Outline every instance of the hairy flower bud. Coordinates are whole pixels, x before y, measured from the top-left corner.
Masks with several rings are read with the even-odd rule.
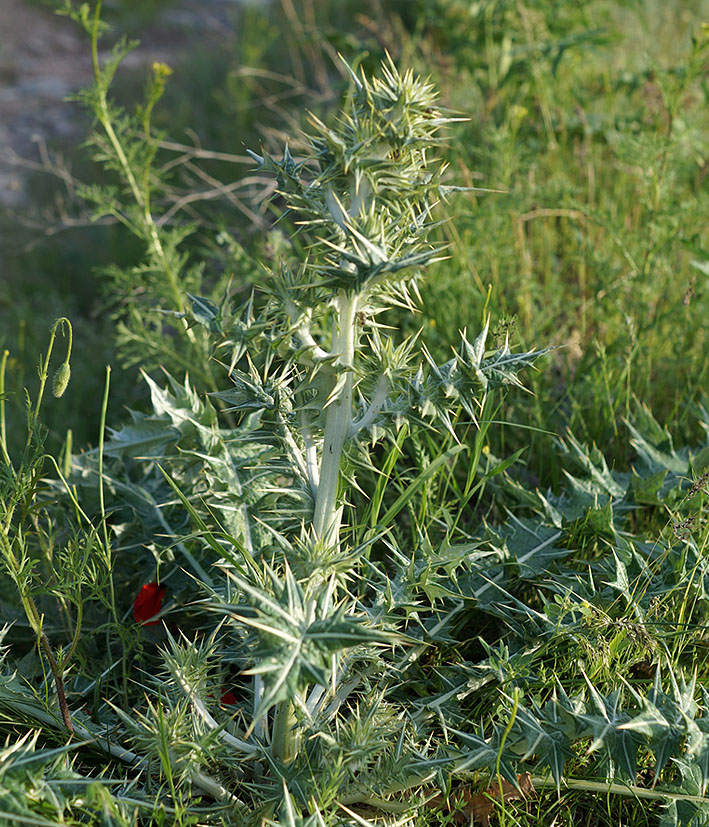
[[[53,380],[52,390],[54,398],[60,398],[64,393],[69,383],[71,375],[71,370],[69,362],[65,362],[56,370]]]

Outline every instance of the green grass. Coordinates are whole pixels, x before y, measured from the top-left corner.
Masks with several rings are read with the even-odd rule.
[[[496,319],[512,320],[512,341],[558,345],[560,349],[533,383],[535,397],[505,414],[513,422],[559,433],[568,425],[581,440],[598,443],[620,468],[630,461],[623,421],[633,416],[639,401],[648,405],[682,442],[697,437],[693,409],[705,391],[708,375],[705,315],[708,307],[705,280],[707,201],[702,181],[705,158],[706,99],[701,77],[691,78],[706,63],[705,51],[693,58],[688,36],[674,40],[672,52],[660,37],[646,56],[635,32],[658,29],[662,12],[646,5],[620,11],[615,4],[594,4],[592,12],[552,4],[528,10],[521,4],[485,18],[464,10],[464,4],[448,3],[448,14],[433,31],[434,42],[449,64],[449,75],[470,79],[450,87],[450,106],[472,116],[470,124],[458,126],[450,143],[451,176],[475,185],[507,190],[505,194],[462,196],[451,203],[451,260],[441,265],[424,290],[424,302],[433,340],[449,343],[456,329],[475,324],[486,306]],[[542,485],[559,478],[542,436],[505,429],[513,447],[530,442],[529,462]],[[700,32],[698,8],[692,16],[683,3],[686,31]],[[457,47],[448,31],[472,38],[467,47]],[[511,65],[502,79],[489,66],[496,61]],[[446,75],[433,69],[445,89]],[[558,43],[570,43],[562,54]]]

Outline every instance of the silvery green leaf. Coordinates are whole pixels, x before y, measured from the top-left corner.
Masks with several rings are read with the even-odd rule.
[[[499,745],[501,734],[498,728],[494,728],[491,738],[486,738],[482,724],[477,732],[454,729],[448,731],[457,736],[461,744],[461,755],[456,761],[456,771],[461,773],[465,770],[484,769],[488,770],[491,776],[495,777],[500,753]],[[500,775],[515,786],[517,785],[517,773],[510,757],[505,753],[501,758],[499,765]]]
[[[486,378],[490,387],[498,387],[511,385],[522,388],[523,384],[517,377],[517,373],[526,367],[533,365],[537,359],[554,349],[549,347],[538,351],[532,351],[524,353],[512,353],[506,346],[483,361],[479,369]]]
[[[222,332],[221,308],[212,300],[206,297],[196,296],[189,293],[187,295],[191,304],[192,315],[195,321],[213,332],[221,334]]]
[[[116,430],[110,430],[111,438],[105,443],[104,452],[106,456],[122,456],[133,458],[160,457],[164,455],[168,446],[176,443],[180,437],[180,431],[171,425],[166,418],[155,419],[136,415],[132,424],[127,424]]]
[[[674,824],[678,827],[706,827],[709,823],[709,796],[707,796],[707,788],[709,780],[703,773],[699,766],[682,758],[676,757],[671,760],[680,772],[680,784],[675,787],[659,791],[667,792],[669,800],[660,823],[662,827],[669,827]],[[690,800],[672,797],[673,792],[696,799]]]
[[[508,523],[494,533],[504,542],[511,559],[518,565],[520,578],[532,580],[553,569],[553,561],[564,558],[572,553],[571,549],[561,547],[556,543],[564,536],[562,531],[554,527],[540,525],[537,520],[518,518],[510,513]]]
[[[589,699],[588,710],[578,715],[578,719],[586,726],[593,739],[588,752],[602,751],[606,762],[617,764],[627,778],[635,779],[637,756],[639,742],[638,735],[622,727],[630,720],[630,716],[621,703],[621,689],[614,689],[605,697],[585,675]]]
[[[696,259],[690,261],[690,265],[701,272],[706,275],[709,275],[709,260],[705,260],[701,261]]]
[[[680,457],[675,451],[671,441],[671,437],[667,433],[667,441],[665,446],[659,447],[648,440],[631,422],[627,423],[631,436],[631,443],[644,463],[654,472],[662,470],[668,470],[677,474],[683,474],[687,472],[687,459]]]
[[[531,710],[519,703],[514,727],[510,736],[518,751],[523,750],[522,761],[528,761],[534,757],[544,766],[548,766],[559,789],[566,763],[574,757],[574,752],[571,747],[571,743],[564,726],[556,721],[537,716],[538,709]]]
[[[477,336],[470,349],[470,361],[473,367],[480,368],[482,363],[485,352],[485,348],[490,322],[489,316],[482,331]],[[467,346],[467,341],[464,336],[463,341]]]

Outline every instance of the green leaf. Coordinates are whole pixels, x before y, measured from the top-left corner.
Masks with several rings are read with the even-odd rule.
[[[554,561],[565,557],[572,553],[570,549],[559,546],[555,543],[564,536],[564,532],[554,527],[545,526],[532,519],[518,518],[510,513],[508,523],[501,529],[490,532],[496,540],[504,542],[506,552],[519,568],[519,576],[526,580],[533,580],[550,570]]]
[[[195,321],[206,328],[211,332],[222,334],[223,332],[222,325],[221,310],[217,304],[212,300],[206,297],[197,296],[187,293],[189,299],[191,304],[192,316]]]
[[[180,431],[171,425],[166,418],[152,418],[143,416],[139,414],[133,414],[133,423],[122,426],[119,430],[111,431],[111,438],[104,444],[104,452],[105,456],[132,458],[160,457],[164,455],[168,447],[175,444],[180,439]]]
[[[501,733],[498,727],[494,728],[491,739],[486,738],[482,724],[477,732],[470,732],[453,729],[448,730],[457,736],[461,743],[462,751],[455,763],[455,769],[457,773],[477,769],[486,769],[494,780],[500,751]],[[517,785],[517,775],[514,765],[507,754],[503,752],[499,765],[500,775],[515,786]]]
[[[577,714],[578,721],[585,725],[593,740],[589,748],[589,753],[601,750],[610,766],[617,764],[627,778],[634,780],[636,775],[636,768],[638,744],[637,736],[623,727],[630,720],[630,716],[621,706],[621,689],[614,689],[606,696],[602,695],[584,674],[587,685],[590,702],[588,711]]]

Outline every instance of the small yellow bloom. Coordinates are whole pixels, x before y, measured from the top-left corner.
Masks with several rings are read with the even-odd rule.
[[[155,76],[156,80],[160,81],[165,79],[170,76],[174,72],[170,66],[163,62],[155,61],[152,65],[152,70]]]

